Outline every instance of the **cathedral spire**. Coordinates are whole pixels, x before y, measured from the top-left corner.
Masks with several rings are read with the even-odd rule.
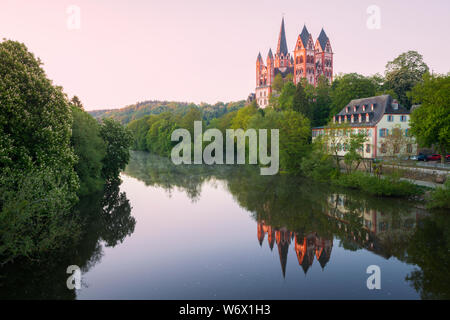
[[[304,47],[306,48],[306,46],[307,46],[310,35],[310,34],[307,29],[306,26],[305,24],[300,35],[300,37]]]
[[[284,17],[283,17],[279,36],[276,54],[279,56],[282,54],[285,56],[286,56],[288,52],[286,39],[284,23]]]
[[[322,50],[325,51],[326,45],[329,40],[328,37],[325,32],[323,28],[322,29],[318,38],[318,40]]]
[[[273,56],[271,48],[270,47],[267,57],[267,59],[273,59]]]
[[[257,57],[257,63],[258,61],[262,62],[262,57],[260,51]]]

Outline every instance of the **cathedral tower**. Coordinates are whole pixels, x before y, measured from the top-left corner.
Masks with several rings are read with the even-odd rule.
[[[322,29],[319,36],[315,44],[315,49],[316,71],[316,83],[320,75],[324,75],[328,80],[331,83],[333,79],[333,54],[329,38],[328,37],[322,27]]]

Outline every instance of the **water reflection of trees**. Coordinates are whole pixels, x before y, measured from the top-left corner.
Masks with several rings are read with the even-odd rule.
[[[284,275],[288,247],[292,243],[301,267],[306,272],[314,260],[314,256],[324,268],[330,258],[333,238],[339,239],[339,245],[348,250],[368,250],[387,259],[394,257],[406,263],[418,265],[417,270],[405,278],[424,298],[449,298],[450,285],[447,275],[450,263],[448,252],[450,248],[449,218],[445,215],[437,216],[416,208],[414,204],[397,199],[371,197],[360,192],[338,189],[322,184],[316,184],[308,180],[287,175],[261,176],[257,168],[250,166],[228,166],[184,165],[176,166],[167,159],[141,152],[135,152],[126,171],[127,174],[145,182],[146,185],[161,187],[169,191],[176,187],[185,192],[194,201],[199,198],[202,184],[212,179],[224,181],[229,191],[239,205],[251,212],[257,223],[257,238],[261,244],[266,234],[270,249],[277,243],[281,267]]]
[[[37,261],[23,260],[4,266],[0,273],[0,298],[5,299],[76,299],[76,292],[67,288],[66,281],[69,276],[66,272],[66,268],[70,265],[78,265],[84,274],[102,259],[103,251],[103,245],[114,247],[134,232],[136,221],[131,215],[131,207],[125,193],[119,190],[120,181],[114,181],[105,186],[104,192],[82,198],[72,214],[79,216],[83,224],[83,233],[77,244],[67,244],[66,249],[60,252],[54,252],[50,255],[43,256]]]

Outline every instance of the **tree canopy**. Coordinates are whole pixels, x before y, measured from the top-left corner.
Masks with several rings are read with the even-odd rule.
[[[450,148],[450,75],[431,75],[427,73],[423,78],[423,83],[419,83],[412,89],[411,96],[414,103],[421,103],[420,107],[414,109],[411,115],[411,130],[419,143],[423,146],[429,147],[436,145],[443,156],[441,160],[444,161],[446,153]]]

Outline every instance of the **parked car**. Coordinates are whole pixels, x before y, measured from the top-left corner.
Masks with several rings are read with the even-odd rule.
[[[419,155],[413,155],[409,157],[409,160],[416,160],[417,162]]]
[[[426,161],[440,161],[441,159],[441,155],[437,154],[433,154],[429,156],[428,155]]]
[[[449,154],[447,155],[446,156],[446,161],[450,161],[450,154]]]
[[[420,161],[427,161],[427,155],[420,153],[421,154],[417,155],[417,160]]]

